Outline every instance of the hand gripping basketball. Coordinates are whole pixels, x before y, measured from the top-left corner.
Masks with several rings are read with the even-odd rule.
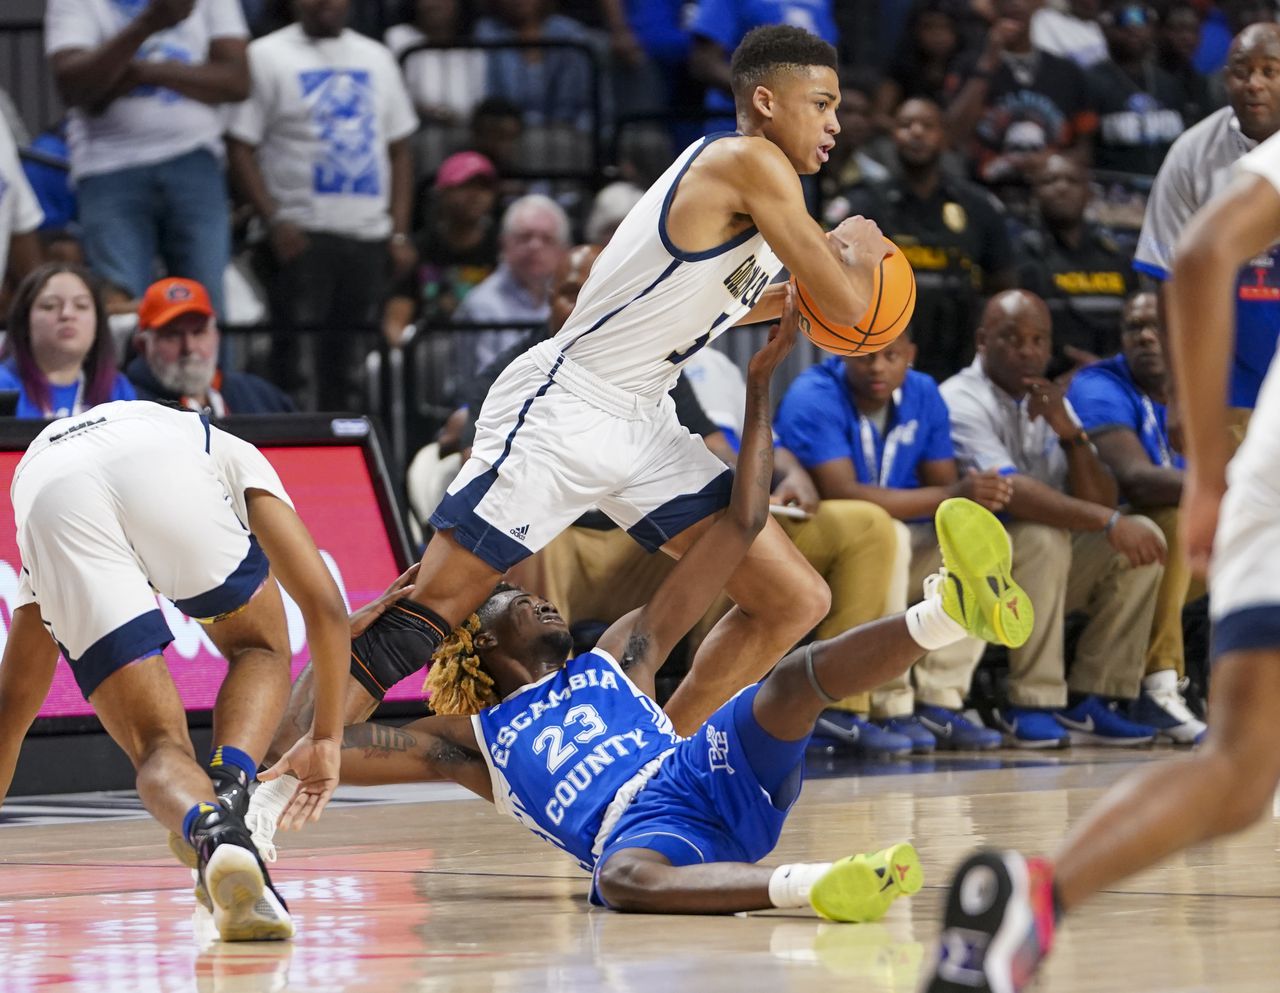
[[[884,348],[899,336],[910,321],[916,301],[916,287],[913,269],[899,248],[891,242],[893,253],[882,259],[873,274],[872,298],[867,311],[859,321],[850,325],[831,320],[823,314],[812,297],[793,275],[790,282],[795,286],[801,331],[821,349],[843,356],[871,353]]]

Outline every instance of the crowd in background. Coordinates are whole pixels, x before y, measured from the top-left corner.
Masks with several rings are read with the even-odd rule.
[[[833,589],[833,606],[820,637],[905,607],[936,563],[930,515],[946,496],[965,495],[1004,513],[1040,620],[1034,640],[1014,653],[992,723],[1021,747],[1198,740],[1205,726],[1186,704],[1183,605],[1197,596],[1174,548],[1182,463],[1169,413],[1156,291],[1189,204],[1211,187],[1204,154],[1223,167],[1280,128],[1280,31],[1275,0],[879,0],[873,17],[833,0],[409,0],[48,0],[43,34],[50,79],[68,110],[58,122],[0,121],[0,266],[8,332],[0,372],[0,412],[35,418],[66,414],[112,398],[160,397],[219,415],[368,407],[360,375],[368,352],[402,348],[423,356],[438,420],[419,426],[424,452],[407,474],[410,501],[422,521],[469,444],[467,422],[504,360],[562,325],[593,259],[619,222],[686,144],[707,132],[733,129],[728,57],[752,26],[786,21],[824,37],[842,52],[840,131],[829,162],[805,187],[814,214],[829,227],[856,213],[873,218],[913,264],[920,293],[908,335],[875,357],[828,359],[797,375],[778,408],[778,503],[795,509],[787,528]],[[965,716],[980,644],[928,655],[901,683],[831,709],[822,729],[834,746],[878,753],[995,747],[1002,736]],[[627,606],[581,577],[633,569],[632,600],[643,603],[648,564],[597,522],[586,521],[529,563],[527,581],[560,590],[570,619],[607,622]],[[680,390],[686,425],[732,463],[742,407],[741,371],[721,353],[707,348],[687,368]],[[1247,413],[1274,345],[1280,282],[1269,256],[1242,278],[1240,320],[1262,328],[1233,379],[1233,404]],[[269,327],[264,347],[232,349],[222,328]],[[851,33],[875,22],[879,61]],[[1068,640],[1064,619],[1088,617]]]

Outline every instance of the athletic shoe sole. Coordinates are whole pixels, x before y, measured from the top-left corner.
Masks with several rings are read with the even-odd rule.
[[[1029,740],[1021,739],[1010,733],[1005,733],[1005,743],[1011,747],[1028,750],[1044,750],[1065,749],[1070,745],[1070,737],[1059,739],[1045,739]]]
[[[263,873],[253,852],[235,845],[223,844],[215,850],[204,869],[205,887],[213,902],[214,922],[223,941],[251,941],[286,940],[294,936],[294,926],[288,913],[265,881]]]
[[[973,856],[962,865],[953,878],[947,901],[938,960],[924,993],[1020,993],[1013,979],[1014,957],[1033,924],[1029,896],[1029,875],[1026,863],[1020,856],[987,852]]]
[[[1153,743],[1155,736],[1147,736],[1135,738],[1125,738],[1102,735],[1068,729],[1072,745],[1089,745],[1124,748],[1148,746]]]
[[[836,863],[840,881],[818,880],[810,894],[810,901],[816,913],[827,920],[849,923],[862,923],[880,920],[896,898],[917,893],[923,884],[923,874],[915,848],[906,842],[870,855],[851,856]],[[859,895],[854,902],[847,897],[849,891]],[[849,905],[857,901],[859,907]]]
[[[989,624],[999,643],[1015,649],[1026,643],[1034,628],[1034,610],[1031,600],[1011,576],[1011,543],[1007,532],[995,516],[975,502],[961,498],[950,498],[940,504],[935,516],[936,527],[946,570],[964,584],[965,595],[976,598],[979,616]]]

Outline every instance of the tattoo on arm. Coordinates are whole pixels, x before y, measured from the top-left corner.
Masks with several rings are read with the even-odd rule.
[[[630,635],[620,663],[621,668],[626,671],[647,661],[649,652],[650,640],[646,634],[637,631]]]
[[[375,724],[364,724],[344,728],[342,748],[361,749],[364,758],[390,758],[393,754],[410,752],[418,745],[417,739],[411,734],[399,729]]]
[[[346,749],[359,749],[365,759],[391,759],[400,755],[415,756],[430,767],[440,770],[453,766],[484,761],[481,752],[433,734],[420,737],[406,730],[375,724],[362,724],[348,727],[344,731],[342,747]]]

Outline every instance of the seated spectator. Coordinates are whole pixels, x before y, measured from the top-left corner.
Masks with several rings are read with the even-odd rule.
[[[469,292],[454,314],[455,320],[483,327],[487,324],[540,325],[548,319],[551,282],[569,244],[569,221],[563,209],[550,198],[532,193],[514,202],[504,213],[501,227],[499,264],[494,273]],[[489,365],[503,351],[528,333],[517,328],[472,331],[467,337],[466,353],[457,356],[457,374],[463,380]]]
[[[565,47],[537,48],[494,49],[488,53],[488,95],[509,101],[520,108],[526,125],[531,128],[564,123],[585,131],[600,123],[593,120],[593,91],[600,81],[593,78],[591,54]],[[481,42],[518,42],[524,44],[544,42],[569,42],[589,46],[592,37],[583,24],[553,12],[553,0],[496,0],[491,4],[492,16],[479,19],[474,30],[474,40]]]
[[[141,399],[168,401],[219,418],[239,414],[291,413],[297,410],[291,399],[278,388],[253,374],[220,370],[218,362],[220,330],[205,287],[191,280],[172,278],[153,283],[145,292],[138,310],[138,331],[134,342],[139,353],[124,370]]]
[[[859,186],[845,193],[848,214],[860,214],[876,221],[884,234],[898,245],[915,270],[918,297],[912,323],[920,370],[941,379],[963,368],[971,351],[969,333],[977,321],[982,296],[1014,285],[1013,257],[1001,208],[985,190],[947,175],[941,164],[946,141],[941,112],[934,102],[915,97],[898,108],[892,135],[897,167],[892,178],[884,183]]]
[[[923,97],[941,105],[945,99],[949,77],[959,69],[958,62],[961,55],[961,40],[957,30],[953,0],[921,0],[911,7],[903,37],[875,97],[875,124],[878,130],[891,133],[895,111],[905,99]]]
[[[986,305],[976,336],[978,355],[971,366],[940,386],[951,415],[953,440],[962,466],[1008,475],[1013,491],[1006,508],[1014,551],[1014,567],[1035,607],[1037,624],[1028,643],[1010,652],[1007,704],[997,711],[997,720],[1015,747],[1058,748],[1070,741],[1123,746],[1151,742],[1156,730],[1123,717],[1118,704],[1137,698],[1166,550],[1160,531],[1151,521],[1116,511],[1117,487],[1059,385],[1043,378],[1051,357],[1051,324],[1047,306],[1035,295],[1016,289],[998,294]],[[1089,615],[1066,680],[1064,615],[1078,609]]]
[[[644,195],[644,190],[634,184],[623,181],[618,181],[605,186],[596,195],[584,227],[584,233],[588,243],[602,247],[608,244],[619,225]]]
[[[409,94],[421,118],[435,125],[461,125],[468,120],[475,106],[485,95],[487,66],[484,52],[466,46],[468,39],[462,27],[457,0],[412,0],[413,18],[410,22],[395,25],[387,30],[383,40],[401,66]],[[465,46],[454,49],[428,49],[417,51],[405,57],[404,53],[413,46],[427,44]]]
[[[17,286],[9,316],[8,332],[0,358],[0,391],[17,391],[16,417],[46,419],[74,415],[107,401],[136,399],[135,390],[118,369],[106,310],[95,278],[82,267],[54,263],[36,268]]]
[[[245,56],[247,30],[239,4],[216,0],[176,3],[163,0],[106,5],[99,0],[49,0],[45,15],[45,47],[63,102],[71,108],[68,138],[86,254],[95,272],[137,298],[154,278],[157,254],[169,275],[192,278],[209,287],[215,307],[222,313],[222,278],[230,257],[230,217],[222,162],[223,104],[241,101],[250,93]]]
[[[865,501],[882,507],[895,521],[898,538],[890,611],[902,610],[921,598],[923,580],[940,567],[932,516],[943,499],[958,496],[976,500],[995,512],[1004,508],[1011,484],[994,470],[958,475],[947,409],[932,378],[910,369],[917,350],[907,333],[876,354],[846,358],[832,357],[802,373],[789,387],[776,416],[778,438],[811,474],[821,499]],[[969,722],[961,713],[974,670],[986,646],[968,639],[943,650],[927,653],[911,670],[868,696],[843,700],[823,716],[837,726],[866,718],[866,710],[883,729],[908,736],[916,751],[931,751],[935,746],[984,749],[1000,745],[1000,733]]]
[[[426,225],[414,235],[419,264],[393,286],[383,311],[382,328],[389,344],[401,344],[406,329],[417,322],[438,323],[448,319],[471,290],[492,274],[499,256],[498,231],[493,217],[497,198],[497,173],[492,163],[477,152],[463,151],[446,158],[437,172],[429,205],[422,213]]]
[[[24,174],[15,144],[5,123],[0,120],[0,298],[4,298],[6,285],[15,286],[40,263],[42,256],[40,241],[37,233],[44,216],[36,197]]]
[[[835,46],[839,40],[833,0],[697,0],[689,20],[689,29],[693,39],[689,65],[691,76],[706,87],[704,106],[710,119],[704,123],[704,133],[735,130],[736,124],[730,77],[730,57],[746,34],[754,28],[774,24],[785,24],[801,28]]]
[[[1009,195],[1015,194],[1048,153],[1073,149],[1086,159],[1096,125],[1096,115],[1088,102],[1083,71],[1074,63],[1033,46],[1029,23],[1035,0],[995,0],[997,18],[980,53],[969,58],[948,88],[947,124],[952,143],[958,148],[973,146],[979,179]]]
[[[249,98],[232,110],[228,125],[228,147],[233,177],[270,232],[254,260],[267,292],[272,321],[284,332],[319,326],[328,332],[319,338],[317,397],[322,410],[346,407],[350,390],[347,375],[356,365],[351,354],[351,329],[373,324],[386,293],[388,273],[397,279],[412,270],[417,258],[409,234],[413,166],[407,140],[419,124],[395,61],[384,46],[345,27],[350,0],[296,0],[298,22],[256,40],[248,47],[252,86]],[[298,387],[298,355],[293,335],[278,337],[272,356],[272,380],[289,389]]]
[[[1225,102],[1225,94],[1215,94],[1208,78],[1197,70],[1193,61],[1200,40],[1203,17],[1193,0],[1174,0],[1158,11],[1157,46],[1157,64],[1181,84],[1183,91],[1183,102],[1179,108],[1187,127],[1199,121]]]
[[[1154,12],[1141,3],[1130,0],[1108,0],[1100,19],[1107,38],[1109,57],[1088,70],[1089,101],[1099,118],[1093,160],[1095,168],[1154,176],[1173,142],[1191,122],[1183,120],[1181,111],[1186,92],[1176,80],[1156,64]]]
[[[1018,242],[1019,284],[1046,301],[1053,321],[1054,354],[1047,375],[1054,378],[1116,353],[1120,345],[1120,316],[1126,294],[1133,288],[1134,276],[1127,256],[1106,232],[1085,218],[1091,194],[1087,171],[1065,155],[1053,155],[1036,177],[1034,187],[1039,223],[1022,234]]]
[[[1051,4],[1045,4],[1033,13],[1031,23],[1031,39],[1034,46],[1053,55],[1071,60],[1083,69],[1088,69],[1108,57],[1106,39],[1098,20],[1101,7],[1101,0],[1070,0],[1065,11]]]
[[[27,157],[22,158],[22,168],[45,216],[41,231],[61,231],[78,226],[78,210],[75,191],[70,179],[70,159],[67,138],[68,121],[65,116],[32,140],[29,149],[48,161],[40,161]]]
[[[1177,519],[1184,475],[1184,461],[1169,441],[1165,400],[1167,375],[1156,294],[1142,291],[1127,299],[1123,315],[1122,353],[1079,372],[1072,382],[1067,396],[1098,450],[1099,456],[1115,476],[1122,498],[1134,512],[1145,515],[1160,527],[1169,550],[1164,575],[1157,593],[1141,695],[1130,717],[1156,728],[1160,736],[1182,744],[1198,743],[1206,726],[1190,712],[1179,690],[1186,670],[1181,610],[1188,599],[1205,595],[1203,582],[1193,581],[1180,548]]]

